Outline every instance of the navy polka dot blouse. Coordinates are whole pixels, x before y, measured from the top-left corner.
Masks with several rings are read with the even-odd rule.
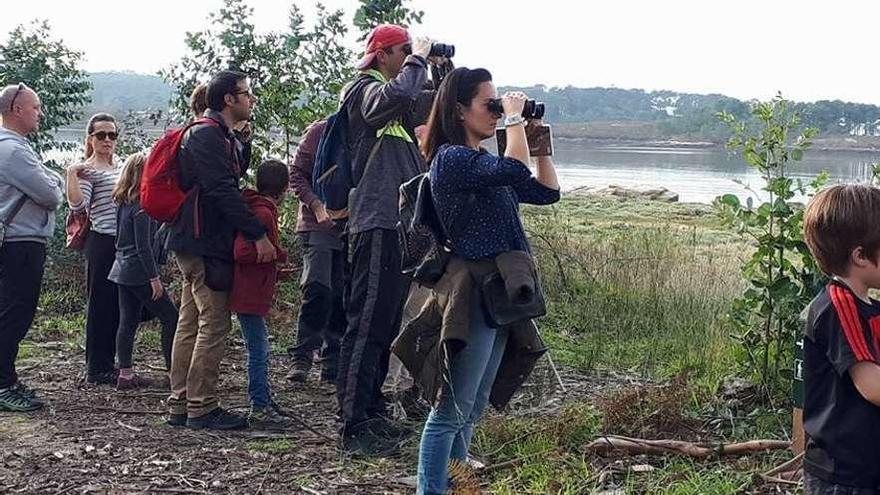
[[[467,259],[493,258],[501,253],[509,251],[531,251],[519,216],[519,203],[545,205],[557,202],[560,198],[559,190],[549,188],[539,183],[525,164],[513,158],[499,157],[483,150],[479,151],[460,145],[445,145],[439,149],[432,162],[430,172],[431,189],[436,209],[451,238],[456,254]],[[473,202],[468,206],[470,195],[474,194]]]

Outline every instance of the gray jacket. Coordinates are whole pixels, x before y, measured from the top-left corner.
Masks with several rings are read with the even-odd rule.
[[[44,243],[53,236],[55,221],[54,211],[61,205],[63,198],[63,181],[61,176],[44,166],[36,153],[25,138],[16,133],[0,127],[0,219],[5,220],[21,197],[26,195],[28,199],[11,223],[6,232],[5,242],[28,241]]]
[[[349,136],[352,155],[352,173],[357,186],[349,204],[350,217],[347,226],[349,233],[355,234],[378,228],[396,230],[399,217],[399,186],[427,169],[414,138],[414,128],[426,122],[436,92],[426,88],[427,75],[425,59],[411,54],[406,60],[399,76],[385,83],[373,80],[371,75],[360,74],[355,83],[364,78],[371,80],[368,84],[351,84],[346,91],[357,91],[347,109],[349,122]],[[371,164],[367,167],[368,158],[378,140],[377,131],[396,119],[410,136],[413,142],[390,136],[383,139]]]

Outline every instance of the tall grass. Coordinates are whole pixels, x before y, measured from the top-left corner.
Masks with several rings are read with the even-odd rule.
[[[631,222],[607,220],[607,203],[595,203],[593,211],[581,201],[571,200],[549,212],[532,209],[525,210],[526,224],[539,265],[548,302],[548,314],[541,322],[546,337],[563,361],[585,369],[604,368],[667,376],[688,368],[719,375],[732,365],[735,347],[724,330],[724,316],[741,285],[739,274],[739,254],[745,246],[726,243],[705,225],[695,225],[667,220]]]

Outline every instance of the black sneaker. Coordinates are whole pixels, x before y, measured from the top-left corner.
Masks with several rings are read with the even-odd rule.
[[[42,402],[32,397],[27,397],[20,392],[17,387],[13,386],[8,388],[0,390],[0,410],[14,412],[27,412],[39,410],[45,406]]]
[[[191,417],[187,418],[186,426],[193,429],[233,430],[244,429],[249,425],[246,417],[226,411],[219,407],[204,415],[195,418]]]
[[[347,454],[356,457],[394,457],[399,455],[400,451],[398,442],[390,439],[374,430],[371,426],[366,424],[358,428],[355,433],[348,434],[344,434],[342,438],[342,449]]]
[[[91,374],[87,375],[86,382],[90,384],[99,385],[116,385],[118,376],[118,370],[113,370],[109,371],[95,374]]]
[[[252,407],[248,416],[248,422],[253,428],[276,429],[286,429],[292,427],[292,420],[278,408],[273,405],[269,406],[260,408],[256,407]]]
[[[187,413],[181,414],[169,414],[166,420],[166,424],[167,424],[173,427],[182,427],[187,425]]]
[[[25,397],[31,399],[36,399],[36,392],[32,389],[20,381],[18,381],[11,387],[14,389],[20,394]]]
[[[387,418],[382,417],[378,417],[373,419],[369,420],[370,424],[369,426],[376,434],[384,437],[390,440],[397,441],[401,440],[413,434],[413,430]]]
[[[406,419],[421,420],[425,420],[431,411],[431,405],[425,400],[421,396],[416,386],[398,394],[398,401],[406,415]]]

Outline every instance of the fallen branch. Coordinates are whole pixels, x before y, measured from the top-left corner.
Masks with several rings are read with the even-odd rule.
[[[144,431],[140,428],[139,428],[126,424],[121,421],[117,420],[117,424],[125,428],[135,432],[141,432]]]
[[[328,435],[317,430],[296,414],[289,411],[285,411],[286,415],[314,434],[332,443],[336,443],[338,441]]]
[[[263,487],[267,478],[269,473],[274,465],[275,459],[276,458],[273,458],[269,466],[266,470],[263,476],[258,488],[256,492],[257,495],[259,495],[262,493]]]
[[[763,475],[759,475],[760,479],[767,483],[778,484],[782,484],[792,486],[800,486],[802,482],[798,481],[785,479],[777,477],[768,476],[761,474]]]
[[[586,445],[588,450],[599,452],[607,452],[615,450],[621,450],[636,454],[678,454],[701,459],[718,456],[735,455],[772,450],[788,449],[791,445],[789,441],[769,440],[756,440],[733,444],[703,445],[689,442],[673,440],[648,440],[617,436],[603,436]]]
[[[780,474],[799,469],[803,461],[804,453],[801,453],[796,456],[790,460],[762,474],[765,476],[776,476]]]
[[[758,480],[770,483],[779,484],[800,485],[799,481],[785,479],[781,477],[792,473],[796,474],[801,467],[804,455],[805,454],[801,453],[788,461],[763,473],[756,473],[751,477],[737,489],[736,493],[742,493],[751,486]]]

